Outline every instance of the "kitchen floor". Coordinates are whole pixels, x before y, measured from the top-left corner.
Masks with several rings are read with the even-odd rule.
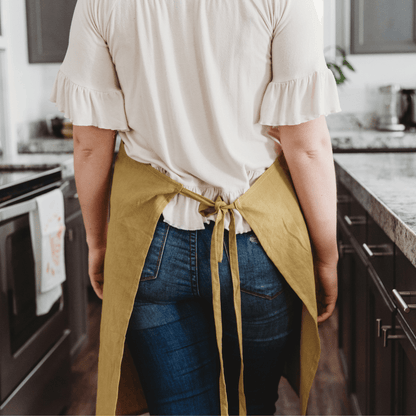
[[[351,415],[352,413],[349,403],[338,350],[338,338],[337,334],[338,328],[337,314],[335,313],[320,329],[322,352],[318,372],[311,391],[308,415]],[[99,335],[99,329],[101,309],[101,302],[93,292],[89,292],[89,303],[88,307],[89,321],[89,337],[87,343],[74,362],[72,368],[73,372],[72,405],[66,409],[66,415],[94,415],[96,394]],[[276,405],[276,415],[299,415],[299,410],[297,397],[285,379],[282,379],[279,388],[279,399]]]

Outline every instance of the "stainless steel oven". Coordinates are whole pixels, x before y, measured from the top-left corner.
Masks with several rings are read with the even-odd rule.
[[[26,186],[25,190],[16,188],[16,184],[5,202],[0,202],[0,411],[1,415],[17,414],[21,415],[36,414],[59,414],[70,399],[70,376],[69,337],[67,309],[64,305],[62,296],[54,304],[46,315],[36,316],[35,269],[29,222],[29,213],[37,208],[34,198],[57,188],[64,189],[67,183],[61,180],[60,168],[33,176],[31,181],[22,182],[21,187]]]

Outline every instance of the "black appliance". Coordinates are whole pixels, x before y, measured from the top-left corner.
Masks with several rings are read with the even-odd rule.
[[[36,209],[35,197],[57,188],[64,189],[68,183],[62,180],[61,168],[55,168],[46,171],[0,172],[0,363],[0,415],[11,415],[60,414],[70,399],[70,377],[71,373],[69,353],[70,348],[67,310],[61,297],[46,315],[36,316],[35,271],[29,221],[29,211]]]
[[[406,126],[406,129],[412,129],[416,128],[416,89],[401,89],[402,98],[401,102],[402,110],[402,114],[400,120],[400,122]]]

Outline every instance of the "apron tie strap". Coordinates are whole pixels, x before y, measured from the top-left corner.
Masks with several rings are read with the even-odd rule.
[[[224,235],[224,224],[225,214],[229,211],[231,219],[229,230],[230,265],[233,287],[233,295],[234,307],[236,318],[240,357],[239,396],[239,415],[244,416],[247,414],[245,397],[244,393],[243,364],[242,327],[240,282],[239,273],[237,245],[235,227],[235,216],[233,210],[236,209],[236,201],[231,204],[226,204],[219,195],[215,202],[205,197],[183,188],[180,193],[200,202],[199,212],[202,216],[207,217],[214,214],[217,214],[211,241],[210,261],[213,299],[213,308],[216,334],[217,344],[219,352],[220,362],[220,396],[221,416],[228,416],[228,404],[225,381],[222,351],[222,342],[223,336],[221,312],[221,298],[219,272],[218,263],[222,262],[223,255]]]

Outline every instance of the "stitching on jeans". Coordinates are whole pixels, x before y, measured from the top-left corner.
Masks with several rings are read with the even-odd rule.
[[[197,296],[200,296],[199,288],[198,263],[198,234],[196,230],[195,233],[195,270],[196,288]]]
[[[249,291],[240,288],[241,292],[262,298],[269,300],[273,300],[285,291],[285,287],[274,295],[273,296],[263,295]]]
[[[284,292],[285,288],[284,288],[278,292],[274,295],[270,296],[268,295],[264,295],[253,292],[243,289],[240,286],[240,291],[250,295],[256,296],[264,299],[271,300],[275,299],[278,296]],[[228,262],[230,263],[229,253],[228,252],[227,247],[224,239],[223,246],[224,244],[224,248],[227,258]],[[256,243],[257,244],[259,244],[258,239]],[[252,236],[251,238],[250,236],[250,242],[251,240]]]
[[[193,276],[192,272],[193,268],[193,262],[192,264],[193,259],[192,254],[192,245],[193,237],[196,243],[197,237],[197,232],[196,230],[192,231],[192,230],[188,232],[189,236],[189,257],[190,283],[193,295],[194,293]],[[199,297],[198,275],[197,250],[195,246],[195,271],[196,289],[196,293]]]
[[[170,226],[171,225],[167,224],[167,227],[163,237],[163,240],[160,248],[158,257],[156,270],[154,274],[149,276],[143,277],[139,280],[143,281],[152,280],[157,279],[161,264],[161,262],[162,258],[167,239],[168,234],[169,232]]]
[[[192,231],[190,231],[188,232],[189,240],[189,267],[191,279],[192,281],[192,241]],[[191,286],[192,288],[192,283]]]

